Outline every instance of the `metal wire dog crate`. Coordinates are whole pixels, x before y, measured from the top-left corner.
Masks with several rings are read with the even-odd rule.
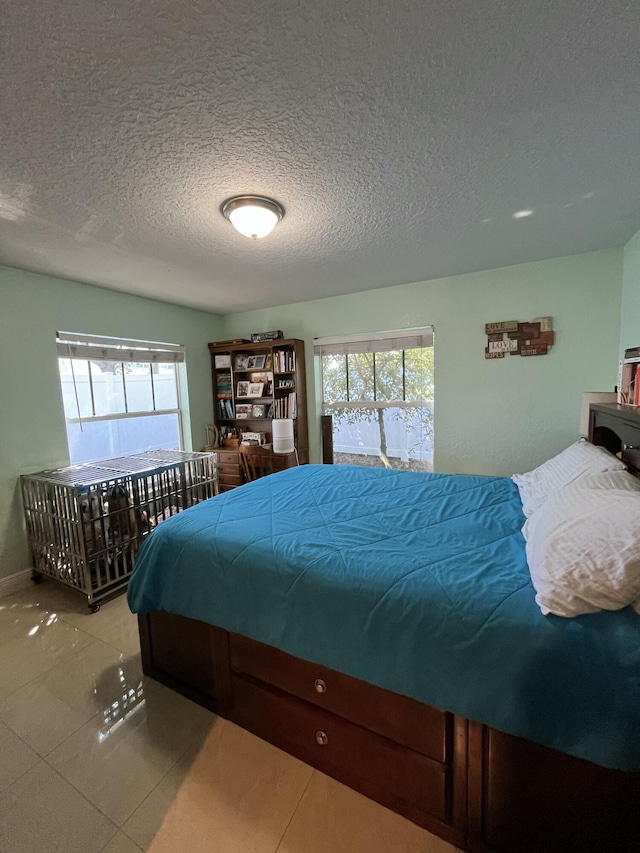
[[[159,523],[170,516],[217,494],[216,454],[169,451],[149,451],[144,453],[20,476],[28,537],[33,559],[35,577],[46,576],[86,594],[88,606],[94,611],[100,608],[99,602],[126,586],[133,567],[134,557],[144,537]]]

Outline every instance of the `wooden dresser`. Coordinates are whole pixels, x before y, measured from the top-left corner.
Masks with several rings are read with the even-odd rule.
[[[216,451],[218,460],[218,483],[220,492],[227,491],[241,485],[244,481],[241,468],[240,457],[239,451],[225,448],[220,450]],[[274,454],[272,460],[273,470],[280,470],[295,464],[295,456],[291,455],[278,456]],[[307,461],[306,454],[301,461]]]
[[[218,465],[218,472],[219,492],[227,491],[242,484],[243,480],[240,461],[240,455],[239,451],[230,449],[222,449],[217,451]]]

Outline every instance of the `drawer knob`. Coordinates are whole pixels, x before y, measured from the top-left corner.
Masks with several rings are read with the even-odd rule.
[[[314,683],[315,688],[316,692],[321,693],[327,693],[327,688],[326,683],[321,679],[316,679]]]
[[[316,731],[316,741],[319,745],[323,746],[328,744],[328,737],[326,733],[322,731]]]

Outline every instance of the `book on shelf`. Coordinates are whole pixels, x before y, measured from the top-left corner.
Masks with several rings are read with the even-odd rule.
[[[223,398],[232,395],[231,372],[226,373],[220,373],[217,378],[217,394],[218,398]]]
[[[279,419],[288,418],[295,419],[297,416],[297,397],[296,392],[291,392],[291,393],[274,401],[274,418]]]
[[[635,357],[626,359],[620,362],[618,380],[618,403],[627,405],[640,406],[640,355]]]
[[[274,352],[275,368],[277,372],[293,372],[295,369],[295,351],[291,350],[278,350]]]
[[[218,399],[218,407],[219,413],[221,418],[226,419],[230,419],[234,417],[233,403],[231,399],[227,398],[228,399]]]

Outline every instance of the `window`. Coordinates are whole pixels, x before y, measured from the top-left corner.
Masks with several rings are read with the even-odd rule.
[[[97,337],[58,332],[57,337],[59,370],[66,422],[70,461],[75,464],[106,459],[148,450],[182,449],[182,430],[180,400],[180,370],[184,368],[184,348],[178,345]]]
[[[377,333],[338,338],[315,339],[314,351],[319,358],[321,371],[322,413],[332,416],[334,462],[338,464],[359,464],[380,467],[432,471],[433,446],[433,329],[427,328],[419,330]]]

